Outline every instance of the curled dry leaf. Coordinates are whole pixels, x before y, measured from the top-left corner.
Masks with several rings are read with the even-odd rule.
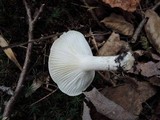
[[[13,61],[20,70],[22,70],[22,68],[15,56],[14,51],[13,53],[12,49],[8,48],[6,49],[4,49],[5,54],[7,55],[9,59]],[[9,45],[8,44],[4,38],[0,35],[0,45],[1,47],[5,47]]]
[[[121,41],[119,36],[120,35],[113,32],[110,36],[109,38],[105,43],[99,50],[100,51],[98,51],[100,56],[108,56],[115,55],[121,50],[123,49],[121,48],[126,48],[127,50],[128,46],[127,42]]]
[[[41,87],[44,83],[45,82],[47,81],[49,77],[47,73],[43,73],[39,74],[37,78],[34,79],[32,84],[31,85],[28,89],[25,95],[25,97],[28,97],[34,93],[37,89]]]
[[[145,17],[149,18],[145,26],[145,28],[146,34],[150,42],[151,43],[158,53],[160,53],[160,18],[155,11],[151,10],[147,10],[145,13]]]
[[[92,88],[94,89],[89,92],[84,92],[84,93],[88,100],[89,99],[91,101],[96,108],[97,112],[98,112],[113,120],[134,120],[138,117],[136,116],[135,116],[124,109],[119,105],[109,99],[104,96],[95,88]]]
[[[142,103],[146,101],[148,98],[152,97],[155,93],[155,91],[149,83],[145,82],[138,82],[134,81],[137,83],[137,86],[133,85],[132,83],[128,83],[127,85],[127,83],[118,87],[114,88],[108,87],[110,88],[105,88],[102,92],[103,94],[111,100],[112,100],[116,103],[120,105],[126,110],[131,113],[135,115],[139,115],[142,109]],[[127,82],[127,79],[126,80]]]
[[[115,31],[120,33],[124,35],[131,36],[133,34],[134,30],[134,29],[133,25],[125,20],[122,16],[115,14],[111,14],[111,16],[105,18],[100,22],[104,23],[105,26],[114,30]]]
[[[126,11],[133,12],[135,11],[137,7],[140,2],[140,0],[101,0],[105,3],[108,4],[112,7],[117,7],[121,8]]]

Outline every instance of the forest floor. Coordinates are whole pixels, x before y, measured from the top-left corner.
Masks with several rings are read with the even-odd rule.
[[[118,119],[123,120],[126,118],[121,114],[131,115],[130,119],[147,120],[160,120],[160,41],[160,19],[158,15],[160,15],[160,4],[158,0],[141,0],[135,9],[130,11],[130,7],[126,10],[124,10],[123,5],[121,7],[111,7],[113,3],[108,4],[103,2],[108,0],[40,0],[26,0],[26,7],[25,5],[24,0],[0,0],[0,30],[1,34],[0,39],[0,119],[6,120],[4,117],[10,117],[10,120],[83,120],[107,120]],[[128,71],[119,70],[117,71],[97,71],[94,79],[92,83],[88,88],[86,93],[73,97],[68,96],[60,91],[57,86],[51,78],[48,71],[48,59],[51,46],[56,39],[64,32],[70,30],[75,30],[80,32],[85,35],[86,39],[90,46],[94,56],[107,56],[120,54],[127,51],[132,51],[133,55],[135,59],[135,63],[132,69]],[[108,115],[115,110],[109,110],[105,108],[105,98],[101,98],[102,96],[114,102],[118,110],[120,106],[126,111],[120,111],[121,115],[115,112],[115,117]],[[27,67],[26,71],[21,67],[25,64],[27,46],[32,44],[31,55],[26,63]],[[33,31],[28,31],[30,22],[26,9],[30,10],[32,20],[38,16],[33,26]],[[14,99],[16,93],[18,95],[13,103],[13,108],[8,110],[6,106],[11,97]],[[20,80],[20,74],[25,78],[22,79],[23,83],[19,86],[20,91],[16,92],[18,84]],[[99,94],[95,97],[92,92]],[[39,10],[40,6],[43,7],[42,11]],[[129,0],[131,5],[134,0]],[[99,91],[99,93],[95,92],[95,89]],[[24,77],[22,74],[24,72]]]

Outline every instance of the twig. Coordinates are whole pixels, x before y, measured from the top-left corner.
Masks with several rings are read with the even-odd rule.
[[[44,37],[43,37],[36,39],[31,40],[26,42],[20,43],[12,44],[8,46],[2,47],[0,47],[0,50],[3,50],[9,48],[19,47],[30,43],[33,43],[46,40],[52,38],[56,37],[57,36],[61,35],[61,33],[58,33],[51,35]]]
[[[32,49],[32,44],[34,43],[29,43],[27,48],[26,55],[22,71],[19,77],[18,83],[15,90],[14,95],[10,98],[5,107],[3,115],[3,120],[5,120],[9,119],[12,112],[14,106],[21,92],[24,85],[23,84],[24,80],[25,80],[28,67],[30,62],[30,58]],[[23,0],[26,10],[27,14],[29,27],[28,30],[28,40],[29,42],[32,41],[33,37],[33,32],[32,34],[34,26],[34,25],[36,21],[37,20],[40,13],[41,13],[44,6],[44,4],[42,4],[39,10],[33,19],[32,18],[30,9],[28,5],[25,0]]]
[[[143,27],[147,21],[147,18],[144,18],[140,23],[139,25],[135,31],[133,36],[131,40],[131,43],[135,43],[136,42],[139,35]],[[160,5],[160,2],[158,2],[152,9],[152,10],[156,10]]]
[[[40,102],[48,97],[54,93],[59,89],[57,88],[58,89],[54,90],[50,93],[37,101],[31,104],[30,107],[31,107],[36,104]]]
[[[94,9],[89,9],[94,7],[89,6],[89,4],[85,1],[87,0],[83,0],[84,4],[87,6],[88,10],[92,16],[93,18],[102,29],[106,30],[106,28],[102,25],[101,24],[98,19],[93,10]]]
[[[153,6],[152,10],[156,10],[160,5],[160,3],[159,1],[156,5],[155,3],[155,6]]]
[[[94,47],[97,53],[98,53],[98,46],[94,36],[92,30],[90,28],[89,35],[91,36],[91,40]]]

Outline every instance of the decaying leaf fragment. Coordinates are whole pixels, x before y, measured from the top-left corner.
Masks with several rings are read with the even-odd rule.
[[[136,8],[140,2],[140,0],[101,0],[105,3],[108,4],[112,7],[117,7],[122,8],[122,9],[130,12],[134,12],[136,9]]]
[[[104,96],[95,88],[94,88],[89,92],[84,92],[84,94],[87,98],[88,99],[91,101],[96,108],[97,112],[98,112],[113,120],[134,120],[138,117],[136,116],[135,116],[124,109],[119,105],[109,99]]]
[[[11,50],[13,49],[8,48],[6,49],[4,49],[5,54],[7,55],[10,60],[14,62],[19,69],[22,70],[22,68],[15,56],[13,51]],[[9,45],[8,44],[4,38],[0,35],[0,45],[1,47],[5,47]]]
[[[129,49],[128,46],[127,42],[123,41],[120,40],[120,38],[119,34],[117,34],[113,32],[105,43],[99,50],[100,51],[98,51],[100,56],[110,56],[115,55],[121,50],[125,48],[125,49]]]
[[[33,82],[30,87],[29,86],[27,93],[26,91],[25,97],[27,97],[34,93],[37,89],[41,87],[48,79],[49,77],[47,73],[42,73],[36,76],[39,76],[37,77],[33,80]]]
[[[3,85],[1,87],[0,85],[0,90],[8,94],[9,95],[13,95],[14,93],[14,91],[9,87],[7,87]]]
[[[133,34],[134,30],[134,26],[130,23],[125,20],[122,16],[116,14],[112,14],[108,17],[105,18],[100,22],[104,23],[105,26],[114,30],[115,31],[120,33],[124,35],[131,36]]]
[[[146,34],[150,42],[151,43],[158,53],[160,53],[160,18],[155,11],[151,10],[147,10],[145,13],[145,17],[149,18],[145,26],[145,28]]]
[[[106,87],[102,92],[103,94],[111,100],[112,100],[116,103],[121,106],[126,110],[131,113],[135,115],[139,115],[142,109],[142,103],[144,102],[155,94],[155,90],[153,88],[149,83],[145,82],[140,82],[136,81],[134,82],[138,85],[133,85],[131,81],[129,84],[129,82],[115,88],[109,87],[108,88]],[[128,79],[124,80],[127,81],[127,80]]]

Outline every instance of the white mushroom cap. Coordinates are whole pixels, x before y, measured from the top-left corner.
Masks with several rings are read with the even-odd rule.
[[[62,34],[53,44],[50,51],[49,60],[49,72],[53,80],[58,86],[61,91],[70,96],[75,96],[81,94],[91,83],[95,75],[95,71],[85,71],[81,69],[81,62],[83,62],[83,57],[86,56],[93,56],[90,48],[88,44],[83,35],[79,32],[71,30]]]

